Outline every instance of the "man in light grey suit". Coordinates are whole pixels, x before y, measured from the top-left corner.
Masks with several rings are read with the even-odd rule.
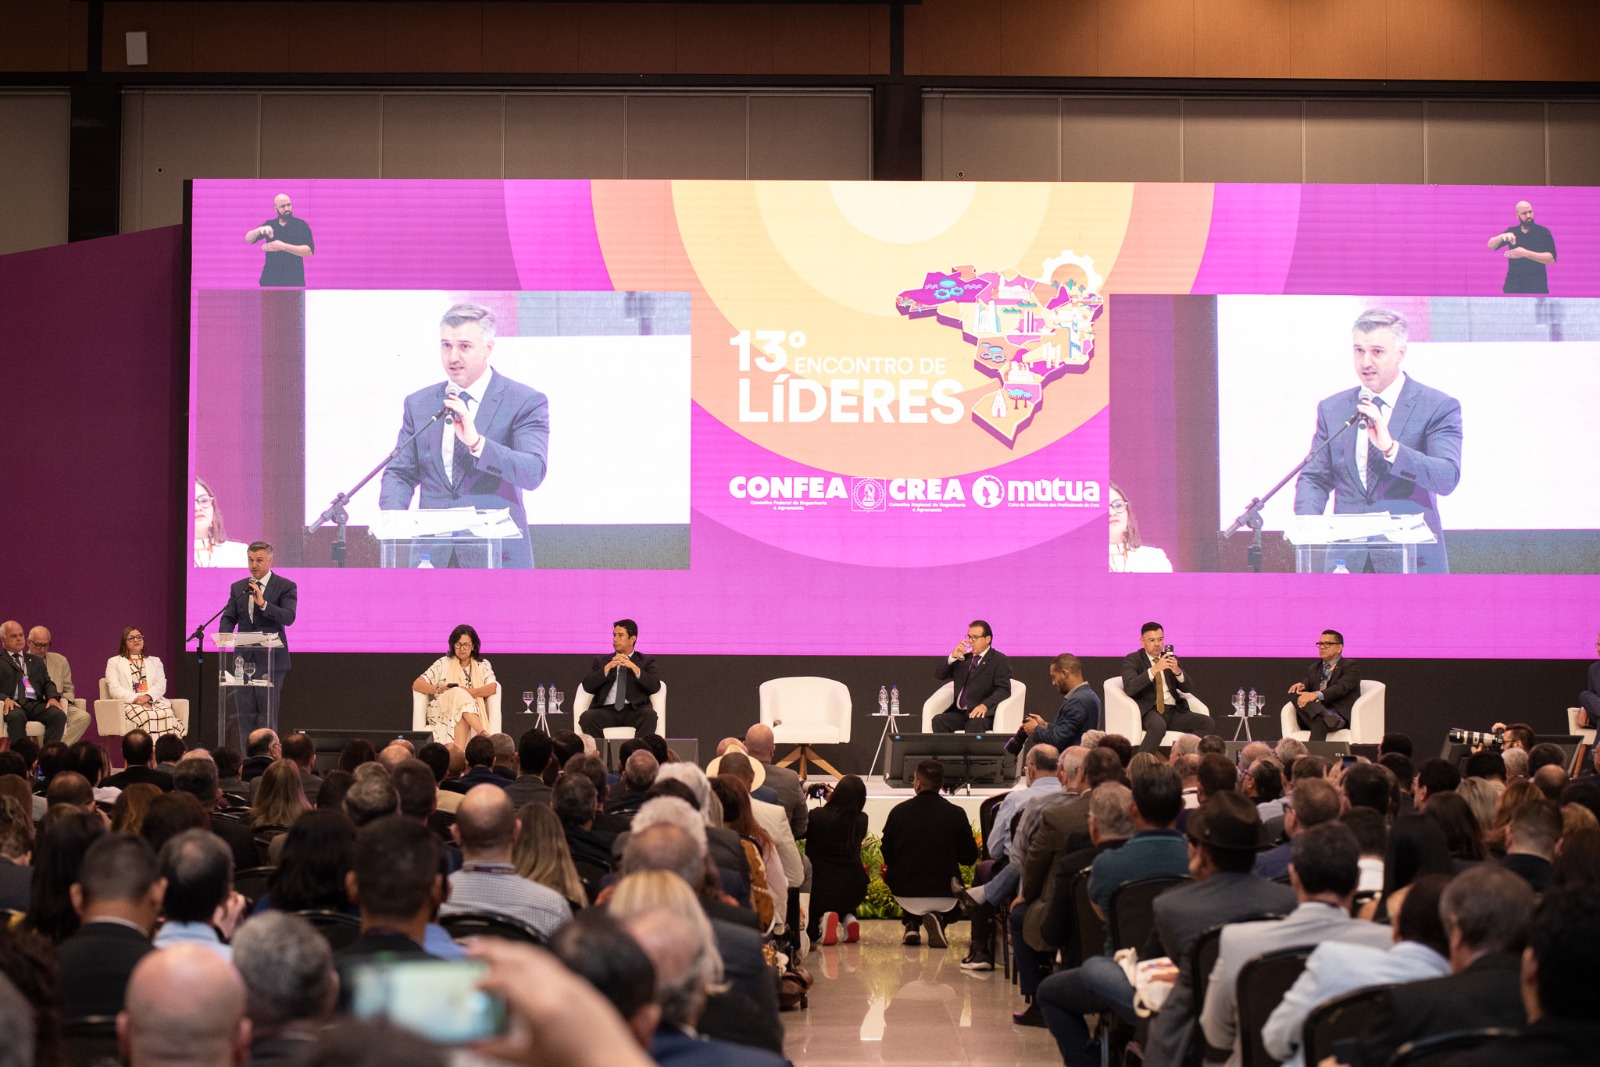
[[[1365,946],[1333,942],[1321,945],[1308,959],[1306,968],[1269,1018],[1262,1032],[1263,1045],[1285,1067],[1305,1067],[1302,1043],[1305,1021],[1316,1007],[1336,997],[1363,988],[1441,977],[1450,974],[1449,943],[1438,905],[1450,877],[1430,874],[1396,892],[1404,895],[1400,908],[1392,908],[1393,945],[1384,953]]]
[[[1418,573],[1449,573],[1448,560],[1436,497],[1450,494],[1460,481],[1463,430],[1460,402],[1405,375],[1400,368],[1406,354],[1409,327],[1403,315],[1384,309],[1368,309],[1353,326],[1353,364],[1361,384],[1320,401],[1310,461],[1296,480],[1294,510],[1297,515],[1321,515],[1332,493],[1335,513],[1421,513],[1438,544],[1418,546]],[[1398,569],[1392,559],[1357,549],[1345,554],[1350,571]],[[1354,421],[1357,425],[1329,448],[1332,437]]]
[[[495,313],[480,305],[465,303],[450,307],[440,322],[440,354],[447,381],[416,391],[405,398],[399,440],[405,441],[439,415],[444,419],[418,435],[388,465],[381,480],[380,509],[407,510],[418,492],[420,508],[476,507],[482,509],[507,509],[523,537],[503,539],[500,549],[502,566],[528,568],[534,564],[521,492],[538,488],[548,471],[549,406],[545,394],[497,373],[488,364],[495,345]],[[432,560],[433,566],[483,566],[483,550],[461,545]]]
[[[1146,1045],[1148,1063],[1185,1063],[1195,1034],[1195,976],[1191,968],[1193,949],[1201,934],[1220,924],[1291,913],[1297,902],[1294,889],[1254,875],[1252,869],[1264,833],[1259,813],[1251,800],[1235,790],[1212,794],[1201,808],[1191,814],[1185,827],[1190,846],[1189,870],[1195,881],[1168,890],[1154,900],[1154,928],[1160,951],[1141,950],[1141,959],[1167,954],[1180,967],[1174,988],[1154,1018]]]
[[[1359,879],[1360,847],[1353,833],[1341,824],[1329,823],[1310,828],[1295,839],[1290,875],[1299,904],[1285,919],[1231,924],[1222,932],[1218,958],[1210,976],[1200,1022],[1207,1041],[1216,1048],[1231,1050],[1226,1064],[1239,1067],[1242,1058],[1235,985],[1243,964],[1264,953],[1303,946],[1309,948],[1332,940],[1384,949],[1392,939],[1388,927],[1350,917],[1350,909]]]
[[[52,638],[50,631],[42,626],[34,626],[27,633],[27,649],[29,653],[45,661],[47,672],[60,696],[67,718],[62,740],[64,744],[71,746],[81,739],[89,724],[90,718],[87,712],[79,707],[77,700],[69,662],[62,654],[50,650]]]

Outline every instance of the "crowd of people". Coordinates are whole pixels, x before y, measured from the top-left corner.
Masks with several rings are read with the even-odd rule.
[[[1372,1021],[1321,1063],[1381,1067],[1407,1044],[1461,1031],[1498,1028],[1502,1035],[1450,1062],[1488,1065],[1527,1055],[1540,1064],[1593,1064],[1600,1034],[1591,1008],[1600,986],[1591,962],[1600,952],[1600,924],[1590,900],[1600,880],[1600,754],[1569,778],[1568,753],[1515,723],[1501,731],[1503,746],[1475,750],[1458,764],[1440,758],[1415,762],[1411,740],[1400,734],[1385,736],[1377,760],[1317,756],[1296,739],[1231,747],[1216,735],[1176,734],[1169,754],[1134,750],[1127,738],[1092,730],[1064,751],[1040,742],[1027,750],[1017,788],[995,799],[974,886],[964,886],[957,867],[978,857],[963,812],[939,795],[943,769],[932,760],[917,769],[917,798],[892,810],[884,831],[885,879],[906,908],[904,942],[943,945],[948,924],[970,918],[972,938],[963,969],[989,971],[1009,946],[1023,1002],[1014,1023],[1048,1028],[1068,1067],[1101,1063],[1100,1040],[1135,1051],[1144,1064],[1245,1063],[1244,1049],[1259,1041],[1271,1061],[1302,1065],[1306,1022],[1318,1006],[1361,988],[1375,987]],[[1265,1003],[1240,1004],[1241,975],[1258,956],[1287,950],[1304,961],[1298,980]],[[1117,1021],[1091,1040],[1090,1024],[1097,1016]]]
[[[254,731],[244,751],[187,749],[179,735],[135,727],[119,740],[120,770],[95,743],[17,739],[0,757],[0,1063],[62,1066],[84,1041],[114,1040],[126,1062],[184,1064],[367,1062],[397,1040],[362,1012],[353,993],[377,963],[480,960],[484,988],[502,995],[514,1023],[493,1049],[514,1061],[560,1063],[782,1064],[781,1002],[810,982],[797,960],[805,928],[799,903],[807,890],[845,914],[864,896],[859,859],[866,793],[860,779],[847,779],[818,811],[815,868],[801,853],[811,814],[796,773],[772,764],[772,730],[757,723],[742,737],[724,739],[707,771],[679,759],[656,734],[623,745],[619,774],[609,774],[591,739],[577,733],[476,734],[465,744],[352,741],[325,764],[308,735]],[[404,1059],[432,1062],[428,1048],[408,1038]]]

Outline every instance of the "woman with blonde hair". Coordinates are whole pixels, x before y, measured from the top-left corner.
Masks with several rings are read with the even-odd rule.
[[[1519,779],[1506,786],[1498,797],[1491,816],[1486,823],[1485,842],[1492,854],[1504,855],[1508,842],[1509,827],[1517,810],[1531,800],[1542,798],[1542,793],[1529,779]],[[1462,786],[1474,779],[1463,780]]]
[[[608,913],[620,923],[656,911],[666,911],[683,919],[694,929],[699,947],[697,962],[708,991],[717,993],[723,985],[724,967],[711,924],[695,894],[681,877],[671,871],[640,871],[626,876],[616,884],[607,904]]]
[[[271,765],[263,775],[257,788],[251,815],[251,825],[259,842],[279,836],[287,832],[302,813],[311,809],[304,792],[298,766],[291,760],[278,760]]]
[[[1109,551],[1109,569],[1114,572],[1171,573],[1174,566],[1163,550],[1142,543],[1139,527],[1128,497],[1118,485],[1110,483],[1108,497]]]
[[[1465,777],[1456,790],[1467,802],[1480,826],[1487,828],[1491,826],[1501,794],[1505,787],[1500,782],[1478,777]],[[1493,842],[1488,840],[1486,830],[1486,845],[1493,849]]]
[[[128,785],[121,791],[111,810],[112,831],[138,836],[151,802],[162,793],[158,786],[147,782],[139,782]]]
[[[531,802],[522,806],[517,815],[520,831],[513,847],[512,861],[519,875],[556,891],[564,897],[575,912],[586,906],[588,898],[571,856],[560,820],[550,805],[538,802]]]

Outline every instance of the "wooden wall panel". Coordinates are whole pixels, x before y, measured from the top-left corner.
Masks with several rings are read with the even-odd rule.
[[[183,180],[197,178],[255,178],[258,167],[258,95],[251,93],[160,93],[130,94],[143,108],[142,134],[132,141],[132,153],[125,152],[124,183],[130,182],[129,165],[137,171],[132,177],[138,196],[135,219],[124,218],[123,231],[179,224],[183,220]],[[125,127],[125,145],[130,141]]]
[[[743,179],[747,172],[747,103],[744,96],[712,94],[665,94],[629,97],[626,128],[627,150],[627,178],[705,179]]]
[[[870,96],[861,94],[817,96],[795,95],[752,96],[749,100],[748,178],[755,179],[868,180],[871,176],[870,142],[872,105]]]
[[[778,6],[772,9],[771,69],[774,74],[858,74],[867,72],[872,62],[872,10],[860,7],[799,5]],[[884,64],[887,70],[887,41],[883,45]]]
[[[1183,126],[1184,180],[1218,182],[1298,182],[1302,180],[1302,103],[1298,100],[1235,100],[1199,99],[1185,101]]]
[[[626,178],[626,99],[622,94],[564,95],[509,95],[505,100],[505,178]]]
[[[553,3],[529,4],[490,3],[483,5],[483,66],[485,71],[497,73],[550,72],[575,71],[579,69],[580,33],[581,16],[577,5]]]
[[[1196,77],[1285,78],[1293,76],[1293,5],[1279,0],[1194,0],[1194,72]]]
[[[70,6],[69,71],[83,71],[87,69],[88,4],[79,0],[74,0]]]
[[[387,64],[385,30],[381,20],[374,19],[358,5],[295,3],[292,7],[290,19],[290,70],[299,73],[334,71],[364,73],[385,71]]]
[[[1541,185],[1546,183],[1544,105],[1538,102],[1485,101],[1428,102],[1426,112],[1428,182],[1442,184],[1520,184]]]
[[[290,36],[289,26],[293,5],[285,3],[246,4],[219,3],[191,6],[193,23],[190,66],[195,70],[211,72],[276,72],[288,69]]]
[[[701,4],[676,7],[675,31],[677,44],[674,72],[681,74],[741,74],[767,75],[773,73],[773,10],[767,7]]]
[[[1002,60],[1002,8],[989,0],[926,0],[918,9],[920,28],[920,73],[931,75],[995,76],[1006,73]]]
[[[312,178],[375,178],[381,176],[382,134],[382,99],[379,94],[291,93],[270,93],[261,95],[260,156],[259,177]]]
[[[1594,80],[1600,64],[1592,51],[1584,51],[1585,23],[1593,23],[1600,8],[1593,0],[1539,0],[1538,4],[1522,0],[1482,0],[1483,77],[1490,78],[1516,78],[1526,80]]]
[[[1461,80],[1482,78],[1484,71],[1482,40],[1482,0],[1388,0],[1387,34],[1386,38],[1387,78],[1404,80]]]
[[[497,94],[386,94],[383,99],[382,132],[382,176],[386,178],[500,178],[503,173],[503,101]]]
[[[1305,181],[1313,183],[1422,183],[1425,179],[1424,156],[1424,104],[1416,101],[1334,101],[1308,100],[1305,104]]]
[[[70,113],[71,105],[67,92],[0,93],[0,145],[7,146],[0,153],[0,197],[7,206],[5,226],[0,226],[0,255],[64,243],[67,239]]]
[[[1600,185],[1600,103],[1552,103],[1548,105],[1549,182],[1555,185]]]
[[[645,4],[599,4],[580,8],[579,71],[583,73],[619,74],[640,73],[673,73],[675,66],[676,44],[676,24],[670,6]]]
[[[67,69],[70,61],[70,41],[72,37],[72,11],[68,0],[5,0],[0,5],[0,71],[57,71]]]
[[[1147,181],[1174,182],[1182,180],[1181,103],[1175,99],[1066,98],[1062,101],[1061,172],[1062,181]]]
[[[1006,97],[948,96],[942,102],[943,130],[938,173],[926,176],[943,180],[1060,181],[1060,104],[1056,97],[1010,96]]]
[[[1093,77],[1099,71],[1099,0],[1004,0],[1001,5],[1002,61],[1004,72],[1011,76]]]
[[[483,5],[472,3],[422,3],[402,2],[382,5],[386,62],[389,70],[400,72],[476,73],[483,71]]]
[[[1185,78],[1195,76],[1195,0],[1102,0],[1098,21],[1099,75],[1105,77],[1168,77]]]

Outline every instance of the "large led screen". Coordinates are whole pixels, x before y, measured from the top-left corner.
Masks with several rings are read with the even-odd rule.
[[[1356,648],[1419,656],[1555,656],[1593,628],[1600,478],[1585,416],[1600,383],[1600,197],[1586,189],[785,182],[195,181],[191,192],[191,451],[195,527],[187,597],[192,626],[215,611],[251,540],[266,540],[302,590],[292,647],[316,651],[435,651],[456,622],[475,624],[489,651],[572,652],[602,644],[614,618],[634,617],[651,652],[938,655],[982,617],[1011,654],[1122,654],[1153,618],[1187,654],[1307,655],[1309,634],[1332,625]],[[1307,468],[1250,511],[1302,459]]]

